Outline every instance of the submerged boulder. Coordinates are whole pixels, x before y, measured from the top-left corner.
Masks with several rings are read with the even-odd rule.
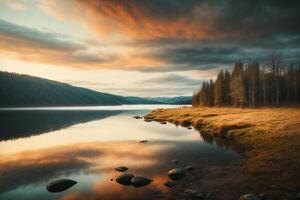
[[[171,169],[168,173],[169,178],[172,180],[179,180],[185,177],[186,175],[185,170],[184,170],[180,168],[173,168],[175,169]]]
[[[61,192],[66,190],[75,185],[77,182],[73,180],[67,179],[57,179],[59,180],[54,180],[49,182],[46,187],[48,191],[52,193]]]
[[[134,177],[134,175],[132,174],[127,173],[123,174],[119,176],[116,178],[116,182],[123,185],[131,185],[131,179],[135,178]]]
[[[146,143],[150,141],[147,140],[143,140],[139,141],[139,143]]]
[[[193,167],[189,165],[188,166],[187,165],[185,169],[186,171],[190,171],[194,170],[194,167]]]
[[[176,164],[179,162],[177,159],[173,159],[172,161],[175,165]]]
[[[152,181],[152,180],[146,177],[140,176],[136,176],[131,179],[131,184],[135,187],[140,187],[145,186],[151,183]]]
[[[164,184],[165,186],[171,188],[175,186],[174,182],[172,181],[166,181]]]
[[[141,119],[143,117],[139,116],[134,116],[133,118],[137,119]]]
[[[115,170],[120,172],[124,172],[128,170],[128,168],[124,166],[119,167],[115,168]]]
[[[248,194],[243,195],[238,199],[241,200],[261,200],[261,198],[254,194],[250,193]]]

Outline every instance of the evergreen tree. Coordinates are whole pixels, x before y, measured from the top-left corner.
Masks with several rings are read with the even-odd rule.
[[[241,106],[241,107],[245,106],[246,102],[245,94],[245,90],[243,76],[243,64],[241,61],[237,61],[235,65],[232,74],[232,78],[230,83],[231,97],[232,98],[233,106],[238,107],[236,106]]]
[[[217,106],[221,106],[225,104],[225,79],[224,74],[222,69],[221,71],[218,75],[215,83],[214,92],[214,104]]]

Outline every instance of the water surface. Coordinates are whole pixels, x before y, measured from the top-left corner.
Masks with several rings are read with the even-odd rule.
[[[156,122],[145,122],[140,119],[134,119],[133,116],[146,114],[156,107],[173,107],[162,105],[151,106],[140,105],[136,106],[79,107],[57,108],[31,108],[1,109],[0,114],[1,125],[0,130],[0,199],[6,200],[21,199],[25,200],[42,199],[157,199],[165,197],[169,190],[162,184],[168,179],[167,174],[168,170],[175,167],[184,167],[188,165],[194,165],[196,161],[202,167],[229,164],[240,159],[239,155],[230,150],[217,145],[213,142],[206,142],[197,131],[188,129],[170,124],[162,125]],[[111,180],[121,174],[113,169],[119,166],[127,166],[130,173],[146,176],[154,180],[151,185],[141,188],[135,188],[128,186],[122,186]],[[44,186],[51,180],[59,178],[68,178],[79,182],[75,186],[61,193],[49,193]],[[177,158],[180,162],[176,165],[170,161]],[[139,140],[149,140],[149,143],[141,144]]]

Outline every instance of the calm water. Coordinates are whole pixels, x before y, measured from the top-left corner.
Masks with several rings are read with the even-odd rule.
[[[139,119],[134,119],[133,116],[146,114],[156,107],[173,107],[171,106],[138,106],[81,107],[32,109],[34,108],[0,110],[0,200],[11,200],[60,199],[64,200],[79,199],[157,199],[163,196],[168,190],[163,184],[168,179],[167,172],[170,168],[192,165],[196,162],[202,164],[203,166],[225,164],[237,161],[241,158],[235,153],[225,148],[204,140],[197,131],[188,129],[170,124],[162,125],[156,122],[145,122]],[[113,169],[119,166],[127,166],[130,172],[136,175],[143,175],[155,180],[149,185],[142,188],[135,188],[128,186],[122,186],[111,180],[121,174]],[[49,193],[45,187],[48,181],[59,178],[69,178],[78,182],[75,186],[61,193]],[[170,161],[177,158],[180,162],[176,165]],[[149,140],[149,143],[141,144],[138,140]]]

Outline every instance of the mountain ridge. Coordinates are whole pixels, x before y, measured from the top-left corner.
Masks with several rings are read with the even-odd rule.
[[[72,84],[65,83],[47,79],[29,75],[0,71],[0,107],[29,107],[52,106],[80,106],[113,105],[136,104],[175,104],[167,101],[160,101],[154,98],[146,98],[130,96],[124,96],[100,92],[86,88],[70,85]]]

